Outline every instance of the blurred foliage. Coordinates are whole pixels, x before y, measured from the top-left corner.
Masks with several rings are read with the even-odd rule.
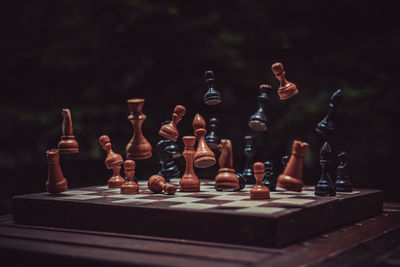
[[[124,154],[124,148],[132,134],[132,127],[126,119],[128,112],[126,98],[145,97],[144,113],[148,116],[144,124],[144,134],[153,145],[158,141],[158,130],[161,122],[170,118],[174,106],[181,103],[189,110],[180,125],[181,135],[192,135],[191,121],[197,111],[207,119],[215,115],[220,121],[219,136],[232,139],[236,169],[240,170],[244,167],[243,138],[248,133],[257,137],[257,161],[272,160],[276,167],[276,173],[280,173],[280,156],[290,153],[291,142],[297,138],[310,143],[310,150],[306,158],[304,174],[306,183],[313,184],[318,180],[320,173],[318,152],[323,142],[314,133],[315,126],[326,114],[330,95],[339,88],[343,89],[344,100],[337,114],[337,132],[331,143],[336,153],[345,148],[351,154],[352,180],[358,186],[384,188],[386,200],[395,198],[392,160],[399,146],[398,135],[394,128],[397,121],[399,91],[396,87],[399,82],[397,54],[400,46],[399,24],[396,8],[390,8],[390,3],[381,4],[358,1],[248,1],[154,1],[150,0],[8,1],[0,11],[2,23],[0,46],[1,64],[1,123],[0,136],[3,141],[0,152],[0,167],[2,171],[1,192],[3,203],[9,203],[9,196],[17,193],[43,190],[47,167],[44,151],[56,146],[61,132],[61,107],[71,108],[75,134],[80,142],[81,153],[63,160],[63,169],[72,186],[105,182],[110,174],[103,165],[104,153],[98,143],[98,137],[103,134],[110,135],[115,151]],[[277,60],[284,63],[288,80],[296,83],[301,93],[287,101],[280,101],[276,94],[266,110],[271,126],[266,133],[256,133],[247,127],[248,117],[257,110],[258,84],[269,83],[275,90],[279,84],[270,71],[270,65]],[[218,89],[223,93],[224,103],[214,107],[206,107],[201,100],[206,88],[203,74],[208,68],[215,72]],[[155,155],[151,160],[140,162],[138,172],[143,178],[159,169]],[[215,174],[216,167],[198,172],[211,179]]]

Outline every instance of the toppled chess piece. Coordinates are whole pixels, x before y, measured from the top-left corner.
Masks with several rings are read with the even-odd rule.
[[[135,161],[131,160],[127,160],[124,162],[124,166],[125,174],[127,179],[125,183],[121,185],[121,194],[138,194],[139,192],[139,185],[135,182],[133,178],[135,170]]]
[[[206,71],[204,75],[206,80],[206,82],[208,89],[206,93],[203,98],[205,104],[208,105],[214,105],[219,104],[222,100],[220,92],[219,92],[215,89],[215,85],[214,72],[209,70],[210,71]]]
[[[179,136],[179,132],[177,128],[177,124],[181,121],[186,112],[186,108],[185,107],[181,105],[177,105],[174,110],[174,112],[172,115],[172,119],[168,124],[162,125],[159,131],[160,135],[173,141],[177,140]]]
[[[56,149],[46,150],[46,155],[48,162],[48,178],[46,182],[46,188],[47,192],[52,193],[60,193],[66,191],[68,187],[68,183],[62,172],[59,161],[60,155],[58,150]]]
[[[198,143],[196,151],[194,155],[194,166],[197,168],[207,168],[213,166],[216,162],[215,156],[214,154],[208,146],[205,140],[205,136],[207,132],[205,128],[206,128],[206,124],[205,121],[200,114],[197,113],[194,118],[193,123],[192,123],[194,131],[194,135],[196,136]]]
[[[273,163],[269,161],[265,161],[264,164],[265,169],[264,174],[263,184],[268,187],[270,191],[275,191],[276,189],[276,184],[273,177],[274,174],[273,169]]]
[[[278,62],[274,63],[271,67],[271,69],[277,80],[278,79],[280,83],[278,90],[279,99],[280,98],[281,100],[285,100],[297,94],[298,92],[297,86],[293,83],[286,80],[285,73],[285,71],[282,63]]]
[[[79,151],[79,146],[73,134],[73,129],[72,124],[71,113],[69,109],[62,109],[63,122],[62,125],[62,134],[61,139],[58,144],[58,149],[60,154],[67,154],[78,153]]]
[[[163,176],[157,175],[153,175],[149,178],[148,182],[148,186],[149,190],[155,193],[160,193],[164,192],[166,194],[171,195],[175,194],[176,190],[176,186],[172,184],[167,183]]]
[[[324,137],[328,137],[332,135],[334,130],[334,115],[337,111],[337,107],[340,103],[342,99],[341,89],[340,91],[340,89],[335,92],[332,95],[329,102],[329,111],[327,115],[318,123],[315,130],[317,134]]]
[[[304,185],[302,178],[303,172],[303,160],[306,153],[308,149],[308,143],[295,140],[292,147],[292,153],[285,169],[282,174],[278,176],[277,182],[277,186],[285,189],[291,191],[301,192]]]
[[[256,180],[254,176],[253,168],[254,158],[256,151],[254,147],[254,143],[255,139],[254,136],[245,136],[244,139],[245,139],[245,143],[244,154],[246,158],[246,162],[245,167],[242,174],[243,175],[245,179],[247,184],[255,184]]]
[[[194,160],[195,148],[194,146],[196,141],[196,137],[194,136],[185,136],[182,138],[184,145],[184,150],[182,154],[185,159],[186,166],[185,171],[185,172],[182,177],[179,184],[180,186],[180,191],[185,192],[196,192],[200,191],[200,181],[194,170],[193,165]]]
[[[336,192],[352,192],[352,185],[350,180],[349,169],[349,165],[348,163],[349,159],[347,151],[343,151],[338,154],[338,159],[339,163],[337,169]]]
[[[208,124],[208,129],[209,133],[205,138],[207,145],[212,149],[216,149],[218,145],[220,142],[220,138],[216,135],[216,131],[218,127],[218,119],[214,117],[211,117]]]
[[[255,162],[253,165],[254,174],[256,178],[256,184],[251,188],[250,193],[250,198],[253,199],[269,199],[270,197],[270,191],[268,187],[263,184],[264,172],[264,163],[260,162]]]
[[[145,99],[134,98],[136,99],[128,99],[127,101],[130,111],[130,115],[126,118],[132,123],[134,131],[133,136],[129,142],[126,147],[126,153],[127,153],[126,157],[129,159],[136,160],[147,159],[152,156],[152,149],[151,144],[147,141],[142,132],[142,127],[143,123],[146,118],[146,115],[142,113],[144,103]]]
[[[182,155],[179,147],[176,142],[164,137],[156,144],[157,149],[157,153],[161,167],[161,168],[157,175],[164,177],[168,182],[172,178],[176,178],[180,176],[180,171],[174,160]],[[163,124],[168,123],[168,121]]]
[[[218,148],[221,153],[219,159],[219,164],[220,168],[219,168],[217,176],[215,178],[215,189],[219,191],[226,191],[239,190],[240,186],[238,176],[237,176],[233,167],[233,162],[232,145],[230,139],[222,139],[220,145],[219,143]]]
[[[335,185],[329,171],[332,159],[332,151],[330,146],[327,141],[325,142],[320,151],[320,162],[322,170],[322,173],[320,178],[318,182],[315,186],[315,195],[320,196],[333,196],[336,194],[336,190]]]
[[[109,178],[107,183],[109,188],[119,188],[125,182],[124,178],[120,176],[120,171],[122,163],[123,165],[123,160],[121,155],[113,151],[109,136],[105,135],[103,135],[99,138],[99,142],[104,150],[106,151],[107,155],[107,156],[105,160],[105,164],[107,169],[113,169],[113,177]]]
[[[259,107],[257,111],[250,117],[249,122],[248,124],[250,128],[256,131],[267,131],[268,127],[268,121],[267,117],[265,113],[265,105],[271,98],[272,89],[270,85],[265,84],[261,84],[263,85],[260,85],[260,92],[258,96],[258,103]]]

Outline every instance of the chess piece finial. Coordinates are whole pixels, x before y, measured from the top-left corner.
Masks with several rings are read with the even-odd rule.
[[[185,192],[196,192],[200,191],[200,181],[194,170],[193,165],[195,151],[195,147],[196,137],[194,136],[184,136],[182,139],[185,146],[184,149],[183,153],[182,153],[185,159],[186,165],[185,172],[182,177],[179,184],[180,186],[180,191]]]
[[[278,186],[287,190],[301,192],[304,183],[302,179],[303,171],[303,160],[306,153],[308,149],[308,143],[295,140],[292,147],[292,153],[285,169],[281,175],[279,175],[277,182],[277,186]]]
[[[271,69],[277,80],[278,79],[280,83],[278,90],[279,99],[280,98],[281,100],[285,100],[293,96],[298,93],[298,91],[297,87],[294,83],[287,81],[285,75],[285,71],[282,63],[278,62],[275,62],[271,67]]]
[[[68,187],[68,183],[64,176],[63,175],[60,165],[59,161],[60,155],[58,150],[56,149],[46,150],[46,155],[48,162],[48,178],[45,184],[47,192],[52,193],[60,193],[66,191]]]
[[[209,70],[210,71],[206,71],[204,75],[206,80],[206,82],[208,89],[205,95],[204,95],[203,99],[206,105],[214,105],[218,104],[222,101],[220,92],[219,92],[215,89],[215,85],[214,72]]]
[[[179,136],[179,132],[177,128],[177,124],[181,121],[186,112],[186,108],[185,107],[181,105],[176,105],[178,106],[175,106],[174,112],[172,115],[172,119],[168,124],[162,125],[159,131],[160,135],[173,141],[177,140]]]
[[[105,164],[107,169],[111,169],[115,167],[123,164],[123,160],[121,155],[116,153],[112,150],[112,144],[111,144],[109,136],[105,135],[103,135],[99,137],[99,142],[107,154],[107,156],[105,160]]]
[[[198,168],[207,168],[215,164],[216,162],[215,156],[214,154],[208,146],[205,140],[205,136],[207,132],[205,128],[206,126],[205,120],[203,119],[201,115],[197,113],[194,118],[193,123],[192,123],[194,131],[194,135],[196,136],[198,143],[196,151],[194,155],[194,166]]]
[[[214,117],[211,117],[208,124],[209,129],[209,133],[205,138],[206,142],[210,149],[216,149],[220,141],[220,138],[216,135],[216,131],[218,127],[218,119]]]
[[[162,138],[156,145],[157,153],[161,167],[160,171],[157,174],[163,177],[168,181],[172,178],[180,177],[180,172],[174,160],[182,155],[179,147],[176,142],[162,136]],[[163,123],[163,125],[169,124],[169,120]]]
[[[270,191],[275,191],[276,187],[276,184],[273,177],[274,174],[273,169],[273,163],[270,161],[265,161],[264,164],[265,168],[264,175],[263,184],[268,187]]]
[[[145,99],[136,98],[134,99],[128,99],[127,102],[130,110],[130,114],[127,119],[131,122],[133,126],[134,132],[133,136],[129,142],[126,147],[127,158],[129,159],[136,160],[147,159],[152,156],[152,149],[151,144],[147,141],[142,132],[142,127],[143,123],[146,118],[146,115],[142,113],[143,106]]]
[[[124,184],[121,185],[121,194],[138,194],[139,192],[139,187],[137,183],[135,182],[133,177],[135,172],[135,161],[131,160],[125,160],[124,164],[124,168],[125,174],[127,179]]]
[[[250,128],[256,131],[267,131],[268,127],[268,121],[267,117],[265,113],[265,106],[266,104],[271,98],[272,89],[270,85],[265,84],[261,84],[260,87],[260,92],[258,96],[258,103],[259,107],[257,111],[250,117],[249,122],[248,124]]]
[[[247,185],[248,184],[255,184],[256,180],[254,176],[253,168],[254,158],[256,151],[254,147],[254,143],[255,139],[254,136],[244,136],[245,142],[244,154],[246,158],[246,164],[242,174],[246,180]]]
[[[72,124],[71,113],[69,109],[62,109],[63,122],[62,125],[62,134],[61,139],[58,144],[58,149],[60,154],[67,154],[78,153],[79,151],[79,146],[73,134],[73,129]]]
[[[335,185],[331,176],[329,172],[331,166],[330,166],[332,162],[332,151],[330,146],[327,141],[325,142],[320,151],[320,162],[322,170],[322,173],[320,178],[318,182],[315,186],[315,195],[320,196],[333,196],[336,194],[336,190]]]
[[[335,114],[337,110],[337,106],[341,103],[342,98],[342,94],[340,89],[333,93],[331,97],[328,105],[329,107],[329,111],[327,115],[318,123],[316,129],[315,128],[316,133],[324,137],[328,137],[332,135],[334,130],[334,114]]]
[[[155,193],[159,193],[163,192],[168,195],[171,195],[175,194],[176,190],[176,186],[172,184],[167,183],[164,177],[163,177],[159,175],[153,175],[149,178],[148,182],[148,186],[149,190]]]
[[[219,164],[220,168],[219,168],[217,176],[215,178],[215,189],[219,191],[224,191],[239,190],[240,188],[238,176],[235,174],[235,170],[233,168],[233,160],[232,145],[230,139],[222,139],[218,147],[218,148],[221,153],[219,159]]]
[[[269,199],[270,197],[270,190],[262,183],[264,176],[264,163],[260,162],[256,162],[253,164],[253,168],[254,174],[256,178],[256,184],[251,188],[250,193],[250,198],[253,199]]]
[[[352,185],[350,180],[349,169],[349,162],[348,164],[349,158],[347,151],[343,151],[338,154],[338,159],[339,163],[337,169],[336,192],[352,192]]]

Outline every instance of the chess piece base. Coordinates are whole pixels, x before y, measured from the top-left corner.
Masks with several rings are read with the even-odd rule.
[[[66,179],[64,177],[62,180],[56,183],[49,183],[48,179],[46,182],[46,188],[47,192],[52,193],[54,194],[63,192],[67,190],[68,188],[68,183]]]
[[[252,129],[256,131],[267,131],[267,125],[263,122],[256,120],[251,120],[250,122],[249,120],[248,126]]]
[[[205,102],[206,105],[215,105],[220,103],[221,101],[221,99],[215,98],[210,98],[212,99],[207,99]]]
[[[304,183],[302,180],[296,179],[292,177],[285,175],[281,174],[278,178],[277,185],[278,186],[287,190],[292,191],[301,192],[304,185]]]
[[[202,156],[194,159],[194,166],[197,168],[207,168],[212,166],[216,163],[216,159],[214,157],[210,156]]]
[[[179,134],[179,132],[175,129],[170,126],[170,125],[167,124],[162,126],[159,132],[160,135],[173,141],[177,141]]]
[[[353,188],[352,187],[352,183],[351,185],[350,181],[341,180],[337,180],[336,183],[336,191],[339,192],[352,192]]]
[[[235,191],[239,189],[240,189],[239,181],[237,176],[235,173],[234,169],[228,168],[220,168],[216,177],[215,178],[215,189],[218,191]]]
[[[108,188],[119,188],[125,183],[125,179],[123,177],[119,176],[112,176],[108,181]]]
[[[187,177],[182,177],[182,178],[179,184],[180,186],[180,191],[183,192],[199,192],[200,190],[200,180],[195,178]]]
[[[255,185],[250,191],[250,199],[269,199],[270,197],[269,189],[267,187],[260,185]]]
[[[138,194],[139,192],[139,186],[136,184],[132,182],[126,182],[122,185],[121,186],[121,194]]]
[[[278,93],[280,100],[285,100],[292,97],[298,93],[298,91],[297,86],[292,83],[290,83],[283,87],[278,88]]]
[[[58,149],[61,154],[69,154],[78,153],[79,151],[79,147],[78,143],[75,139],[75,137],[74,135],[70,135],[68,136],[61,136],[61,139],[59,143],[58,144]]]

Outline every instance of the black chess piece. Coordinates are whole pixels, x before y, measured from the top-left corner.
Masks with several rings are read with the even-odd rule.
[[[253,168],[254,158],[256,151],[253,145],[255,140],[254,136],[246,136],[244,137],[246,145],[245,143],[244,153],[246,158],[246,162],[245,167],[242,174],[243,175],[245,179],[247,184],[255,184],[256,180],[254,176]]]
[[[205,137],[205,140],[210,149],[217,149],[217,147],[220,142],[220,138],[216,135],[216,131],[218,127],[218,119],[214,117],[211,117],[208,124],[208,130],[209,134]]]
[[[267,131],[268,127],[268,121],[267,117],[265,113],[265,106],[267,102],[271,99],[272,90],[271,86],[266,84],[262,84],[261,86],[260,84],[260,92],[258,96],[258,103],[259,107],[257,111],[251,116],[248,124],[250,128],[256,131]]]
[[[220,92],[219,92],[215,89],[215,85],[214,72],[209,70],[210,71],[206,71],[204,75],[206,80],[206,85],[207,83],[208,90],[204,96],[203,99],[206,105],[215,105],[221,102],[222,100]]]
[[[352,192],[352,185],[350,180],[349,169],[349,165],[348,163],[349,159],[347,151],[343,151],[338,154],[338,159],[339,163],[337,169],[336,192]]]
[[[239,189],[237,191],[241,190],[245,187],[246,183],[246,179],[244,177],[241,173],[236,172],[236,175],[239,181]]]
[[[324,137],[328,137],[331,136],[334,130],[334,115],[336,112],[338,104],[340,104],[342,97],[341,91],[340,89],[333,93],[333,94],[330,99],[329,104],[329,111],[327,115],[318,123],[316,129],[315,128],[316,133]]]
[[[329,172],[331,162],[332,158],[332,151],[330,145],[326,142],[325,142],[320,151],[320,162],[322,170],[322,173],[320,179],[316,185],[315,186],[315,195],[320,196],[333,196],[336,194],[336,190],[335,185]]]
[[[263,184],[269,188],[271,192],[276,190],[276,182],[274,181],[273,174],[274,176],[273,167],[273,163],[269,161],[265,161],[264,164],[265,168],[264,171],[264,175]]]
[[[286,155],[282,157],[281,160],[282,167],[282,171],[284,171],[288,162],[290,158],[288,155]]]

